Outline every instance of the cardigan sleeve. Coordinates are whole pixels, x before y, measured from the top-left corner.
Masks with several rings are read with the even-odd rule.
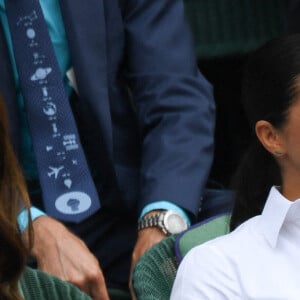
[[[20,287],[23,294],[25,300],[60,300],[64,299],[81,300],[91,300],[91,298],[85,294],[73,285],[67,282],[63,281],[58,278],[45,273],[39,270],[32,269],[30,268],[26,268],[20,280]]]

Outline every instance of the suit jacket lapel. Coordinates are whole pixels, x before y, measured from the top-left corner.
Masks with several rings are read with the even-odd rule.
[[[90,0],[86,1],[78,0],[60,0],[61,8],[67,36],[78,89],[81,100],[86,102],[85,105],[90,105],[91,109],[96,113],[108,151],[112,155],[112,129],[108,96],[107,71],[106,44],[106,29],[104,7],[103,0]]]

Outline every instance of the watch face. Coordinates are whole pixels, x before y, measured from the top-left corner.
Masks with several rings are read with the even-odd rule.
[[[176,234],[181,232],[187,229],[187,223],[185,219],[180,215],[174,212],[170,211],[168,211],[165,216],[164,220],[164,224],[166,228],[167,231],[171,234]]]

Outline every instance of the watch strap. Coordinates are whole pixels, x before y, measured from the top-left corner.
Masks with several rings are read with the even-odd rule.
[[[139,231],[146,228],[153,227],[158,227],[162,229],[160,222],[159,222],[161,214],[165,212],[160,212],[162,213],[158,213],[152,214],[148,216],[147,215],[141,218],[138,223],[138,231]]]

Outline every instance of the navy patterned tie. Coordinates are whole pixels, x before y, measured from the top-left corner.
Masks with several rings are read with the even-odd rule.
[[[80,141],[78,132],[56,58],[44,17],[38,0],[6,0],[6,10],[13,44],[14,54],[19,75],[21,88],[24,99],[38,170],[46,213],[54,217],[66,221],[78,223],[88,217],[100,208],[100,203],[96,189],[90,173]]]

